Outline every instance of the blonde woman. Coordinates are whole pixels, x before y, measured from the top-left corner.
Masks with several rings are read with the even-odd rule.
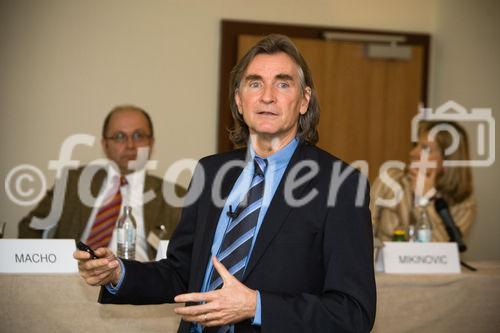
[[[370,205],[374,230],[374,236],[383,241],[391,240],[394,231],[398,226],[407,230],[410,224],[415,224],[420,209],[427,210],[433,228],[432,241],[443,242],[450,240],[440,216],[436,211],[432,202],[436,198],[443,198],[448,205],[454,221],[464,237],[466,237],[475,219],[476,211],[476,203],[473,194],[472,177],[470,167],[447,167],[442,165],[444,160],[469,160],[468,141],[466,133],[460,125],[452,122],[421,122],[419,128],[419,138],[414,147],[410,152],[410,163],[405,170],[394,168],[388,170],[387,178],[383,180],[379,177],[374,183],[371,190],[371,201]],[[419,170],[413,162],[426,161],[434,163],[435,167],[425,169],[425,173],[420,176],[421,181],[417,183]],[[453,137],[449,130],[439,130],[447,127],[458,134],[460,140],[458,146],[451,154],[446,155],[445,150],[453,145]],[[422,208],[417,204],[420,203],[431,203]],[[394,202],[388,204],[389,200]],[[430,140],[433,135],[434,139]]]

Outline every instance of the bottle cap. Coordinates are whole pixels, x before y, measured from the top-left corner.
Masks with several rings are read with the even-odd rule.
[[[427,197],[423,196],[418,199],[418,204],[420,207],[424,207],[428,205],[429,203],[429,199]]]

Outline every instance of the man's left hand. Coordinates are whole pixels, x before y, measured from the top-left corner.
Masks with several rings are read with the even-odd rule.
[[[183,320],[190,322],[197,322],[204,326],[222,326],[228,324],[236,323],[255,316],[257,297],[257,291],[248,288],[227,271],[227,269],[213,255],[212,260],[213,265],[223,280],[223,285],[221,289],[202,293],[192,293],[179,295],[175,297],[175,302],[180,303],[192,302],[203,304],[176,308],[175,313],[181,315]]]

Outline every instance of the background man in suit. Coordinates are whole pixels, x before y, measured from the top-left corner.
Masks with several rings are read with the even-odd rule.
[[[80,275],[91,285],[102,285],[100,302],[142,304],[176,302],[187,304],[174,310],[183,317],[178,332],[369,332],[374,322],[376,298],[373,264],[372,233],[367,191],[362,194],[359,206],[355,204],[359,181],[367,181],[357,172],[352,172],[342,181],[335,177],[335,170],[350,170],[347,165],[314,145],[318,138],[316,127],[319,117],[319,107],[310,72],[303,58],[290,40],[284,36],[270,35],[254,46],[233,69],[231,83],[231,109],[236,123],[231,135],[235,144],[247,144],[248,148],[202,158],[193,177],[188,195],[199,190],[200,194],[193,204],[184,206],[181,220],[170,242],[167,260],[145,264],[115,258],[108,249],[102,248],[96,252],[100,259],[88,260],[88,254],[77,250],[73,256],[79,260]],[[335,200],[331,200],[331,188],[336,188]]]
[[[60,217],[51,224],[56,224],[54,231],[54,238],[72,238],[86,242],[95,247],[106,246],[116,249],[116,237],[113,231],[116,220],[125,205],[131,205],[138,229],[136,257],[141,260],[153,259],[156,251],[147,241],[147,237],[151,231],[165,238],[170,237],[180,217],[180,209],[169,206],[163,198],[162,191],[163,182],[160,178],[145,174],[144,165],[131,165],[138,158],[138,148],[144,148],[148,150],[143,162],[147,162],[154,144],[153,125],[149,114],[139,107],[128,105],[114,107],[105,118],[102,130],[102,148],[110,164],[104,167],[90,165],[68,171]],[[33,217],[44,218],[56,207],[53,188],[30,213],[19,222],[19,238],[38,238],[42,236],[42,231],[29,227]],[[90,192],[96,200],[94,207],[88,206],[79,191],[79,186],[90,186]],[[85,169],[91,172],[92,177],[85,177]],[[150,201],[146,196],[147,193],[154,196]],[[183,192],[182,188],[176,187],[179,193]]]

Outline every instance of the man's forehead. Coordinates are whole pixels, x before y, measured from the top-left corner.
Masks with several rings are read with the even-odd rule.
[[[298,66],[287,53],[279,52],[281,53],[269,54],[259,54],[254,57],[250,62],[246,69],[244,77],[245,78],[249,76],[255,76],[270,75],[277,76],[285,74],[293,77],[297,76],[298,72]]]
[[[125,109],[121,110],[116,110],[111,116],[109,123],[109,128],[115,128],[127,126],[147,126],[148,128],[148,123],[146,117],[140,111],[132,109]]]

